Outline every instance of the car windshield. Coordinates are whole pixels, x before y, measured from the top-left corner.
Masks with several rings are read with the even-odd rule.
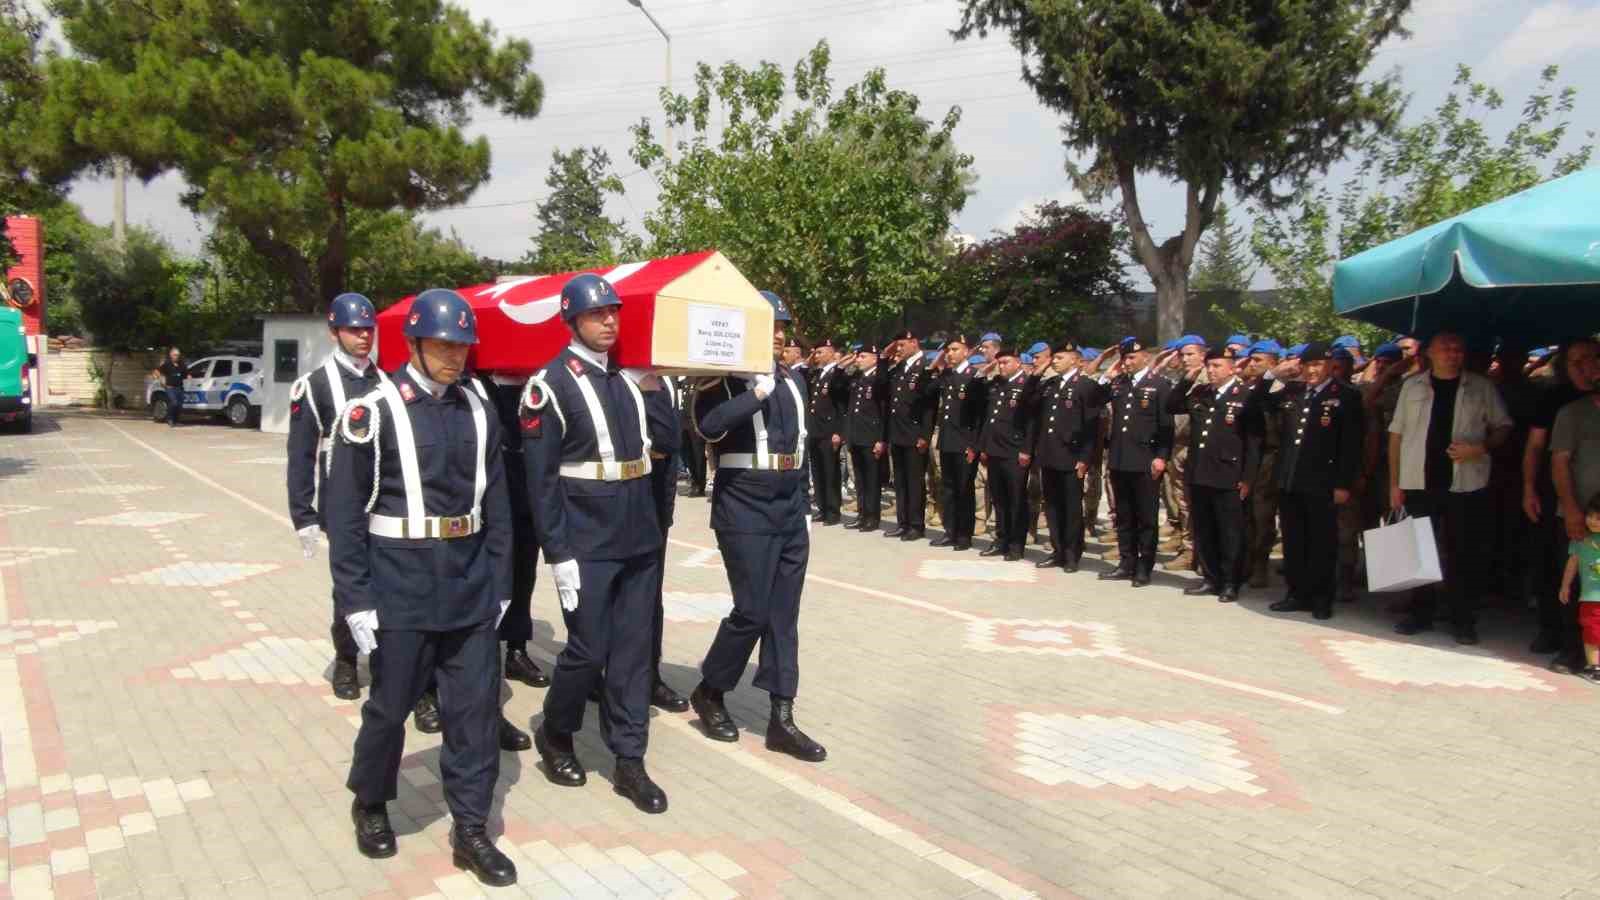
[[[233,360],[216,360],[210,376],[214,378],[221,377],[231,377],[233,373]]]
[[[202,378],[206,377],[206,372],[211,364],[212,360],[203,360],[192,365],[188,370],[186,377],[191,378]]]

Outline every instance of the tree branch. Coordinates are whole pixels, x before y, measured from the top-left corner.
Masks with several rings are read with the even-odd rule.
[[[262,256],[278,264],[289,279],[296,308],[308,312],[315,308],[316,294],[314,281],[308,260],[295,246],[272,236],[268,229],[262,226],[246,226],[240,228],[240,232],[253,249]]]
[[[1119,157],[1115,161],[1115,170],[1121,196],[1124,215],[1127,221],[1135,253],[1157,285],[1161,284],[1166,276],[1162,250],[1156,245],[1142,216],[1136,186],[1136,174],[1132,163]]]

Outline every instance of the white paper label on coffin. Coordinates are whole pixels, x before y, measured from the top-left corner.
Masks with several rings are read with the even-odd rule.
[[[1441,582],[1442,572],[1431,521],[1426,517],[1409,517],[1364,532],[1363,537],[1369,590],[1375,592],[1400,591]]]
[[[549,297],[518,304],[512,304],[500,299],[497,306],[512,320],[522,325],[535,325],[553,318],[560,310],[560,293]],[[614,287],[621,281],[636,273],[648,265],[649,261],[622,264],[600,275]],[[495,297],[518,286],[547,276],[533,276],[526,279],[519,279],[499,284],[480,292],[479,296]]]
[[[691,303],[687,309],[689,328],[688,358],[691,362],[722,366],[735,366],[739,364],[745,343],[746,319],[744,311]]]

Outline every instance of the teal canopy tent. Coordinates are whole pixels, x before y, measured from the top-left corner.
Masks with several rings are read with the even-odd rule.
[[[1589,169],[1553,180],[1378,246],[1335,264],[1333,281],[1335,313],[1401,333],[1425,336],[1442,329],[1461,332],[1479,342],[1508,339],[1529,347],[1600,331],[1600,169]]]

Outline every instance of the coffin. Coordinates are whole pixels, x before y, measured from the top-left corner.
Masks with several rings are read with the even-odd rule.
[[[773,310],[756,289],[719,251],[708,251],[588,270],[610,282],[622,300],[619,339],[612,356],[623,367],[648,367],[675,374],[711,374],[772,371]],[[577,272],[525,277],[457,289],[476,311],[479,339],[470,364],[477,371],[506,375],[530,374],[542,367],[570,342],[570,332],[560,315],[560,290]],[[379,364],[393,371],[409,358],[402,330],[411,300],[409,296],[380,313],[378,333]]]

